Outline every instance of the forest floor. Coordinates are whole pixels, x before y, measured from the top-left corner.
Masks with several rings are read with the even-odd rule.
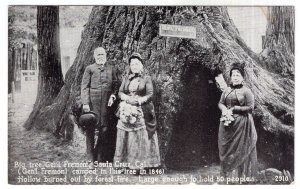
[[[48,132],[34,129],[29,130],[25,130],[22,125],[26,120],[32,110],[34,101],[17,94],[13,104],[9,99],[8,118],[8,180],[9,184],[72,184],[76,185],[81,184],[177,184],[201,184],[205,185],[218,184],[226,184],[226,179],[223,183],[216,180],[219,178],[220,166],[216,164],[202,166],[193,169],[183,170],[160,169],[164,173],[158,172],[154,174],[139,175],[125,174],[109,174],[112,168],[96,168],[96,173],[89,171],[88,167],[82,168],[76,168],[72,167],[64,168],[63,166],[65,162],[74,163],[81,163],[86,162],[85,150],[85,136],[80,132],[78,128],[74,128],[74,138],[71,142],[67,142],[62,139],[58,139],[52,134]],[[59,170],[62,172],[51,172],[51,170]],[[75,172],[79,170],[82,171],[81,173]]]

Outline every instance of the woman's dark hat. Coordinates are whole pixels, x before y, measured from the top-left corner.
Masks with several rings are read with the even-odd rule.
[[[244,78],[245,74],[244,71],[245,63],[233,63],[230,70],[230,78],[232,74],[233,69],[234,70],[238,70]]]
[[[140,60],[143,65],[143,60],[141,55],[140,54],[135,52],[135,53],[132,54],[129,59],[129,64],[131,60],[131,59],[135,58]]]
[[[80,116],[79,121],[79,125],[81,126],[85,126],[87,128],[91,127],[95,127],[98,123],[98,117],[96,113],[91,111],[89,112],[85,112]]]

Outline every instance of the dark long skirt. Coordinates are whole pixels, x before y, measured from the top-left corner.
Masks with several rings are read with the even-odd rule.
[[[224,126],[223,122],[220,123],[218,140],[219,154],[220,159],[221,163],[221,176],[232,176],[232,174],[236,175],[239,177],[247,176],[245,177],[253,177],[257,176],[257,156],[256,149],[257,135],[252,115],[250,114],[241,115],[239,114],[234,114],[235,120],[228,126]]]

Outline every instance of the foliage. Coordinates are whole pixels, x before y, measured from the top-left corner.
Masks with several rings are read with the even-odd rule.
[[[36,7],[34,6],[9,6],[8,11],[8,32],[9,50],[11,50],[14,48],[19,48],[23,47],[23,44],[29,43],[33,44],[36,43],[37,30],[36,29]]]
[[[8,32],[9,50],[16,49],[23,47],[23,45],[28,43],[33,44],[37,44],[37,6],[23,6],[17,5],[19,6],[9,6],[8,11]],[[71,27],[83,27],[87,20],[91,10],[92,6],[60,6],[60,27],[66,28]]]
[[[60,6],[60,27],[66,28],[71,27],[71,28],[76,27],[84,26],[86,23],[92,8],[92,6]]]

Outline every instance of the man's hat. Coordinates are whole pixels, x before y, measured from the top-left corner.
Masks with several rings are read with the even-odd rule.
[[[91,127],[95,127],[98,123],[98,117],[96,113],[91,111],[89,112],[85,112],[80,116],[79,121],[79,125],[81,126],[85,126],[87,128]]]

